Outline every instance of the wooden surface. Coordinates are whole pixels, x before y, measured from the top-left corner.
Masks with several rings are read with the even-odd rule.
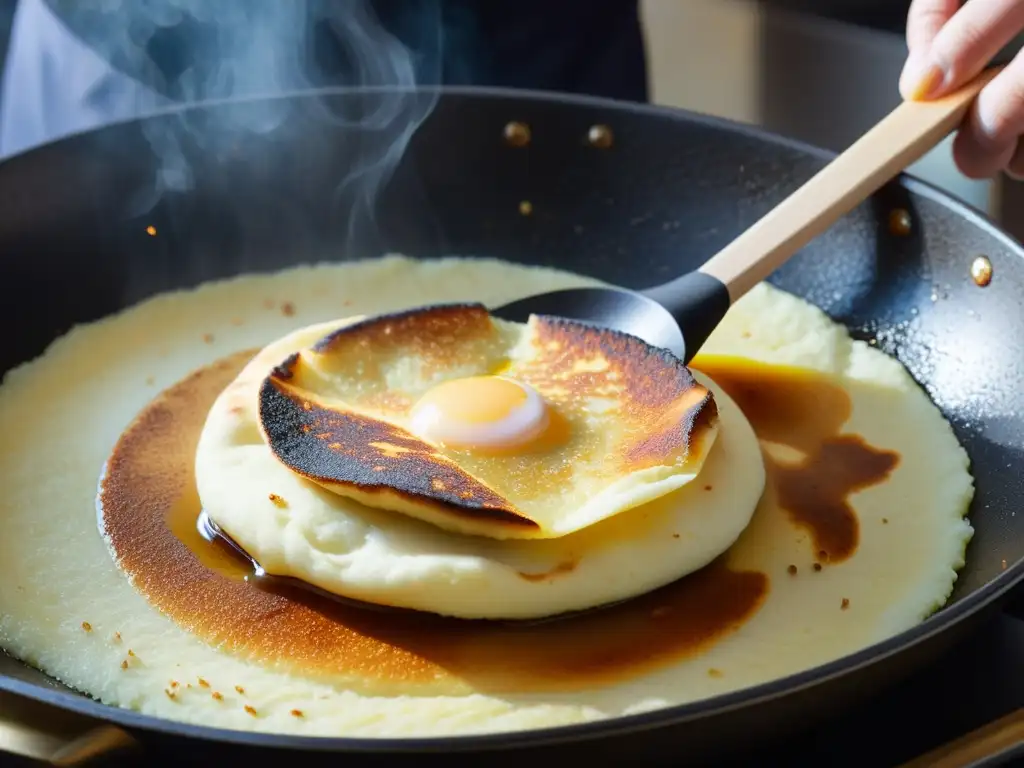
[[[900,768],[968,768],[995,757],[1024,743],[1024,707],[915,759],[903,764]]]

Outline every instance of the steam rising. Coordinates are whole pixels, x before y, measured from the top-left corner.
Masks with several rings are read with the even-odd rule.
[[[439,0],[381,4],[388,16],[386,25],[366,0],[109,0],[104,0],[103,11],[131,21],[109,32],[110,59],[146,73],[170,99],[160,97],[158,103],[217,101],[242,98],[254,99],[238,109],[222,109],[198,115],[178,114],[172,119],[145,123],[146,136],[162,164],[153,194],[137,201],[136,215],[153,206],[164,193],[189,191],[195,179],[181,144],[185,138],[217,157],[231,152],[253,134],[272,136],[288,117],[294,103],[273,96],[330,85],[377,89],[357,113],[340,114],[322,101],[320,118],[359,134],[360,153],[346,177],[338,179],[339,191],[369,207],[397,164],[414,132],[433,108],[434,100],[410,92],[416,85],[440,83],[442,63],[442,21]]]

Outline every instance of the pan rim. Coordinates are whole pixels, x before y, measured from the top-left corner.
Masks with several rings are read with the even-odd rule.
[[[641,713],[548,728],[482,734],[408,738],[364,738],[294,735],[226,729],[154,716],[107,704],[75,690],[64,691],[0,674],[0,691],[22,696],[81,715],[142,732],[226,744],[320,752],[416,754],[462,753],[500,749],[519,749],[576,743],[596,738],[609,738],[669,727],[776,700],[858,672],[936,636],[996,603],[1024,578],[1024,558],[954,604],[943,608],[917,625],[856,652],[794,674],[712,697]],[[272,94],[212,100],[161,107],[135,117],[76,132],[0,160],[0,173],[8,163],[20,163],[55,146],[83,140],[96,133],[192,111],[263,101],[399,92],[418,95],[471,97],[500,102],[545,102],[625,113],[636,113],[710,127],[777,146],[790,148],[823,161],[832,159],[836,153],[744,123],[683,109],[590,96],[521,89],[471,86],[441,86],[419,87],[384,86],[313,88]],[[997,239],[1019,258],[1024,258],[1024,247],[983,212],[911,174],[903,173],[890,183],[945,207]]]

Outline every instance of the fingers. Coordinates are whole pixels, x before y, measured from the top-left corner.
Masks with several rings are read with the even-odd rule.
[[[906,33],[908,47],[911,53],[918,51],[925,51],[929,48],[936,35],[949,20],[955,15],[960,6],[960,0],[916,0],[912,4],[908,15]]]
[[[990,177],[1014,162],[1021,136],[1024,132],[1024,56],[1018,55],[978,96],[954,143],[954,157],[961,171],[969,177],[978,179]]]
[[[921,92],[930,90],[929,77],[936,78],[934,71],[930,68],[928,56],[935,38],[940,31],[959,9],[961,0],[915,0],[912,4],[908,15],[906,33],[909,55],[901,76],[899,85],[902,96],[906,99],[913,100],[922,98]]]
[[[1020,0],[971,0],[950,15],[951,6],[959,5],[958,0],[915,0],[908,18],[908,42],[911,52],[900,81],[901,92],[906,99],[934,98],[954,90],[981,72],[991,59],[1024,28],[1024,2]]]

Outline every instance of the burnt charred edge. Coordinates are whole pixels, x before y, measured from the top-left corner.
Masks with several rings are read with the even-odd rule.
[[[719,417],[718,405],[711,390],[696,382],[694,386],[705,390],[705,394],[701,400],[688,409],[676,427],[649,436],[630,447],[626,454],[627,463],[641,461],[655,454],[664,453],[664,441],[674,441],[673,434],[679,435],[687,457],[694,448],[706,435],[717,422]]]
[[[717,422],[719,415],[717,403],[710,389],[704,387],[706,394],[698,403],[688,410],[684,427],[690,436],[697,434],[698,430],[711,428]],[[697,383],[696,386],[704,386]]]
[[[444,303],[429,305],[373,316],[332,331],[319,340],[312,346],[312,350],[317,353],[322,354],[329,351],[332,345],[340,338],[353,335],[370,330],[379,325],[391,322],[397,322],[417,317],[433,317],[458,314],[469,311],[480,312],[489,317],[489,312],[483,304],[472,302],[466,303]]]
[[[428,444],[390,424],[361,415],[328,410],[283,390],[273,378],[266,378],[259,391],[260,425],[272,454],[290,470],[313,481],[357,488],[362,492],[381,493],[391,490],[429,505],[454,517],[472,520],[489,520],[522,528],[534,529],[539,527],[536,522],[522,515],[505,499],[455,466],[426,458],[423,454],[434,451]],[[410,450],[397,456],[387,456],[368,446],[374,442],[384,442]],[[332,444],[347,446],[348,452],[332,448]],[[433,485],[437,480],[444,484],[441,490]],[[472,494],[469,499],[459,495],[467,492]]]
[[[270,372],[269,376],[275,379],[286,381],[293,378],[296,366],[301,356],[301,352],[295,352],[290,355],[282,362],[273,368]]]
[[[691,382],[696,382],[689,369],[680,358],[665,348],[656,347],[637,336],[625,332],[602,326],[550,315],[534,315],[538,321],[557,331],[576,333],[581,331],[594,333],[595,337],[602,341],[602,351],[608,351],[604,346],[610,339],[616,339],[635,344],[644,349],[647,355],[661,360],[668,366],[685,372]]]
[[[541,343],[549,340],[563,342],[584,352],[596,351],[608,359],[621,361],[627,380],[625,394],[639,406],[648,411],[662,409],[671,405],[677,397],[698,387],[706,392],[706,397],[713,399],[713,395],[697,381],[692,372],[679,357],[665,349],[656,347],[631,334],[562,318],[547,316],[535,316],[537,320],[536,336]],[[669,380],[659,380],[657,386],[651,387],[653,373],[668,374]]]
[[[699,445],[709,432],[717,423],[719,419],[719,412],[717,402],[709,388],[702,400],[688,411],[682,428],[686,434],[686,449],[688,457],[694,447],[695,443]]]

